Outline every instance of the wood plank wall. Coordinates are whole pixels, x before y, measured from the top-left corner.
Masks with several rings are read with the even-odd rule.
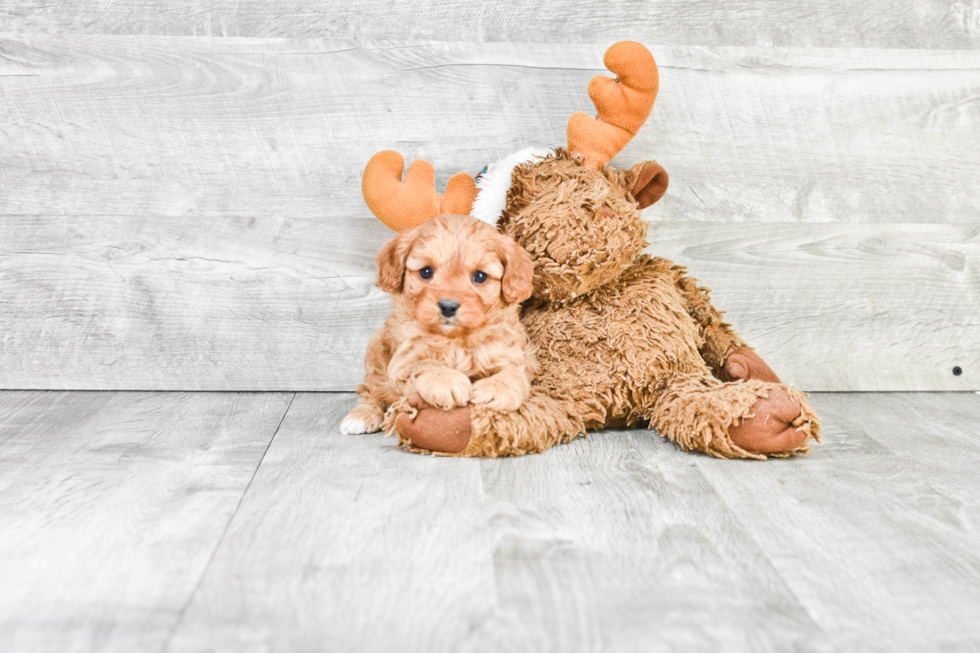
[[[220,0],[130,3],[10,1],[0,11],[0,388],[247,390],[351,390],[360,379],[366,339],[387,313],[388,299],[374,287],[373,254],[390,233],[372,217],[360,196],[360,171],[372,153],[389,147],[435,164],[439,185],[457,170],[471,172],[525,145],[562,145],[567,116],[591,108],[585,88],[611,42],[626,38],[645,42],[661,64],[661,95],[647,126],[613,163],[622,166],[655,158],[672,173],[669,195],[644,214],[651,222],[651,253],[675,259],[713,289],[717,304],[785,379],[807,390],[978,390],[980,378],[980,0],[950,3],[879,0],[870,3],[708,2],[526,2],[515,8],[467,2],[284,3]]]

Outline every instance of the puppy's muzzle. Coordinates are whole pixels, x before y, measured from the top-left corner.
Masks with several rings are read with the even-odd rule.
[[[439,310],[443,317],[448,318],[454,317],[460,305],[458,301],[450,299],[443,299],[438,302]]]

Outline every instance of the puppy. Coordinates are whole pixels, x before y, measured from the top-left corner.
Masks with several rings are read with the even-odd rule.
[[[499,411],[515,410],[529,397],[531,380],[538,367],[520,319],[520,303],[531,295],[533,264],[528,252],[490,225],[468,216],[441,215],[386,242],[376,258],[379,274],[378,287],[392,294],[394,310],[370,340],[365,361],[365,382],[358,387],[359,403],[343,420],[339,430],[347,435],[379,431],[388,405],[416,393],[429,404],[446,409],[469,404],[482,404]]]

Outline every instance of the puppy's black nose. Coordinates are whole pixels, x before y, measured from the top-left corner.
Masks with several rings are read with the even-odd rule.
[[[458,301],[450,299],[444,299],[437,302],[441,313],[444,317],[449,318],[453,317],[456,313],[460,305]]]

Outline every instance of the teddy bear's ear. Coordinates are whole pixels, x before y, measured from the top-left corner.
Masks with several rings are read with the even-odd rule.
[[[669,182],[669,177],[665,169],[654,161],[648,161],[637,165],[632,168],[630,177],[635,178],[632,188],[628,189],[636,200],[641,210],[659,201],[666,192]]]

